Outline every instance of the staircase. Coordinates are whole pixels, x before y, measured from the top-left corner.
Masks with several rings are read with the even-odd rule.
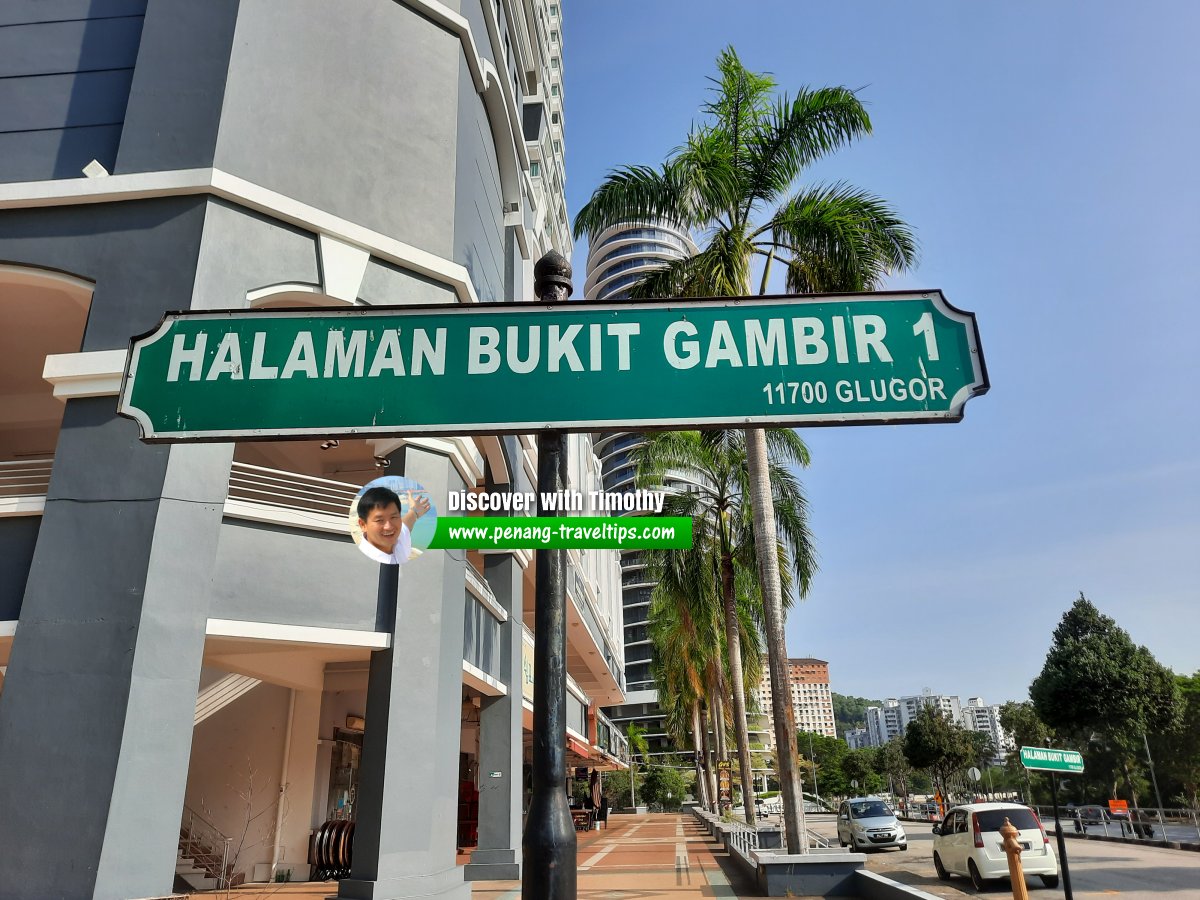
[[[236,674],[227,674],[198,693],[193,724],[198,725],[206,719],[222,709],[260,684],[260,680],[252,677]]]
[[[232,886],[242,880],[242,875],[230,879],[232,866],[228,858],[228,846],[231,839],[225,837],[213,826],[186,806],[180,828],[180,835],[177,855],[176,874],[195,890],[207,890]]]

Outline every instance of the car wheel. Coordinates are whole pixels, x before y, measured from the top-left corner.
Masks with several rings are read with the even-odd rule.
[[[981,876],[974,860],[968,860],[968,871],[972,885],[977,892],[984,892],[987,890],[987,882]]]
[[[908,847],[907,843],[899,845],[899,850],[901,851],[905,851],[909,848]]]
[[[1043,884],[1046,888],[1053,889],[1058,888],[1060,879],[1058,874],[1052,875],[1043,875],[1039,876]]]
[[[937,876],[942,881],[950,881],[950,874],[945,868],[936,850],[933,855],[933,861]]]

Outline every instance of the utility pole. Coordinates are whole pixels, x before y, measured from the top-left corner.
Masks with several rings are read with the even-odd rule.
[[[522,900],[575,900],[577,893],[577,840],[566,793],[566,610],[565,606],[566,554],[562,548],[536,550],[534,696],[532,766],[533,790],[523,838]],[[558,515],[542,507],[542,496],[563,491],[567,478],[564,433],[554,430],[539,433],[537,469],[538,516]],[[571,264],[553,249],[538,260],[534,267],[534,288],[538,301],[547,304],[566,302],[572,292]]]

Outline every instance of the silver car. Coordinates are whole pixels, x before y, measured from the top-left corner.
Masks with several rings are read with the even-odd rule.
[[[878,797],[863,797],[846,800],[839,807],[837,825],[839,842],[843,847],[848,846],[853,850],[862,850],[891,847],[897,847],[901,850],[907,850],[907,836],[901,824],[888,804]]]

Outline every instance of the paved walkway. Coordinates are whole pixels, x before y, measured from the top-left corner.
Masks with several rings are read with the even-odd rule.
[[[577,897],[581,900],[662,900],[666,898],[720,898],[732,900],[759,896],[752,886],[730,867],[724,849],[712,840],[690,814],[653,814],[639,817],[610,815],[609,828],[578,834]],[[316,884],[246,886],[229,892],[230,900],[259,900],[327,897],[337,892],[334,883]],[[520,882],[472,882],[472,900],[520,900]],[[226,892],[203,892],[194,896],[224,896]]]
[[[638,817],[617,815],[610,816],[608,829],[578,834],[577,896],[582,900],[655,900],[662,898],[742,898],[759,896],[751,884],[745,883],[729,865],[723,848],[712,840],[690,814],[652,814]],[[473,885],[473,900],[518,900],[521,894],[519,882],[478,882]]]

